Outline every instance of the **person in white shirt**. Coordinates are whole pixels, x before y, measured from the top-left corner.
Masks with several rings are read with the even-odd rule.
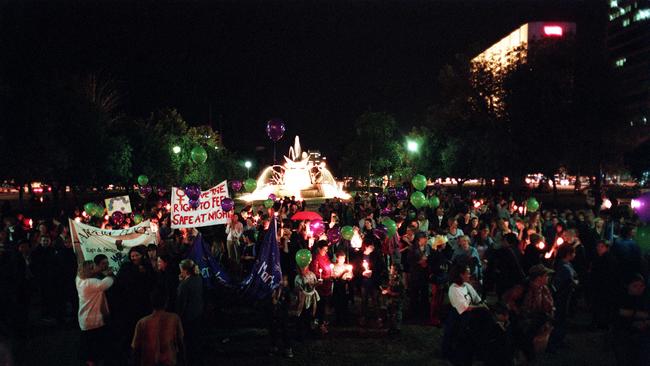
[[[485,309],[485,306],[477,292],[470,283],[471,272],[469,267],[464,266],[458,269],[456,269],[450,273],[451,280],[452,282],[449,288],[448,292],[450,303],[460,316],[467,311],[471,311],[477,308]],[[457,271],[459,273],[453,273]]]
[[[243,223],[239,222],[239,218],[237,214],[233,213],[231,217],[228,221],[226,228],[227,240],[227,249],[229,260],[239,263],[239,255],[238,250],[239,242],[240,238],[244,231]]]
[[[97,278],[99,271],[93,261],[86,261],[80,266],[76,282],[76,286],[79,298],[79,306],[78,317],[79,325],[81,329],[79,358],[89,365],[94,365],[105,358],[106,354],[108,333],[105,324],[105,318],[109,313],[108,304],[106,298],[105,293],[114,283],[113,273],[110,269],[103,273],[106,276],[101,280]]]

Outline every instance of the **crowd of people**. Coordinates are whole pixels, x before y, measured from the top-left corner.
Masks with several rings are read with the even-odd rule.
[[[647,263],[634,239],[638,219],[628,207],[621,206],[598,212],[588,209],[543,209],[527,212],[526,204],[501,194],[479,195],[473,192],[458,196],[441,189],[429,189],[428,196],[437,195],[438,206],[417,209],[394,195],[358,194],[348,201],[328,199],[317,208],[326,229],[322,235],[314,235],[309,221],[291,220],[296,213],[307,209],[306,201],[290,198],[278,199],[272,209],[250,205],[236,210],[227,224],[208,228],[172,230],[164,202],[140,212],[156,226],[159,244],[132,248],[117,274],[111,271],[103,254],[82,261],[74,250],[67,224],[68,216],[105,228],[113,228],[109,218],[91,218],[79,211],[33,221],[11,211],[4,212],[0,241],[0,297],[11,301],[0,301],[0,330],[6,338],[18,339],[29,336],[29,309],[38,302],[40,321],[49,324],[78,324],[80,332],[80,359],[90,365],[102,361],[148,365],[201,364],[205,314],[214,310],[209,301],[221,293],[199,276],[195,263],[186,258],[195,237],[202,234],[216,260],[234,276],[245,277],[252,269],[270,225],[278,224],[277,237],[283,278],[279,287],[259,307],[268,321],[271,353],[293,358],[295,340],[326,336],[335,327],[371,327],[386,330],[387,336],[399,336],[403,322],[442,328],[441,355],[456,365],[470,365],[478,359],[489,365],[513,365],[533,362],[541,353],[563,351],[569,320],[576,314],[590,313],[593,328],[607,330],[619,365],[649,365],[650,325],[647,297]],[[354,226],[354,235],[350,239],[326,233],[340,228]],[[312,253],[310,263],[301,267],[296,256],[304,248]],[[387,217],[397,223],[394,234],[382,224]],[[127,218],[121,227],[135,224]]]

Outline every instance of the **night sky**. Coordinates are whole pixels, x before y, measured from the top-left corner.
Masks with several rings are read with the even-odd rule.
[[[158,1],[116,2],[13,2],[0,7],[0,51],[2,55],[2,77],[13,82],[61,75],[99,72],[117,79],[124,99],[120,109],[127,115],[140,118],[161,107],[176,107],[191,125],[206,124],[210,119],[209,110],[212,105],[212,127],[222,131],[226,148],[263,160],[270,158],[272,148],[264,133],[265,121],[273,116],[285,119],[288,130],[277,151],[284,153],[296,134],[300,135],[304,147],[320,150],[335,160],[339,156],[344,134],[351,133],[354,120],[366,110],[393,112],[405,131],[423,119],[428,106],[445,98],[436,93],[436,78],[441,66],[452,61],[455,53],[471,53],[488,46],[526,21],[535,20],[576,20],[586,3],[574,1],[456,1],[360,2],[356,1],[210,2],[188,2],[162,3]],[[264,146],[267,150],[255,153],[255,146]]]

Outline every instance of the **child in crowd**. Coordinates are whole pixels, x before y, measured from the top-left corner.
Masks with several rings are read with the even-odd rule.
[[[393,264],[390,268],[389,280],[387,286],[383,288],[381,293],[386,297],[386,319],[388,323],[388,334],[398,334],[400,331],[402,320],[402,308],[403,298],[405,290],[401,275],[401,272],[397,266]]]

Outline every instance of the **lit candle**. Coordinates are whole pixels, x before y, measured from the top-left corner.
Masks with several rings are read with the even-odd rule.
[[[545,243],[542,241],[538,243],[537,246],[540,250],[543,250],[545,246]]]
[[[323,269],[321,268],[319,268],[319,279],[322,279],[322,273]]]
[[[564,242],[564,241],[560,236],[557,240],[557,244],[558,246],[563,244]]]
[[[367,261],[365,260],[363,260],[362,266],[364,267],[365,271],[368,271],[369,269],[369,265]]]
[[[545,256],[546,259],[550,259],[552,255],[552,251],[550,251],[546,253]]]

